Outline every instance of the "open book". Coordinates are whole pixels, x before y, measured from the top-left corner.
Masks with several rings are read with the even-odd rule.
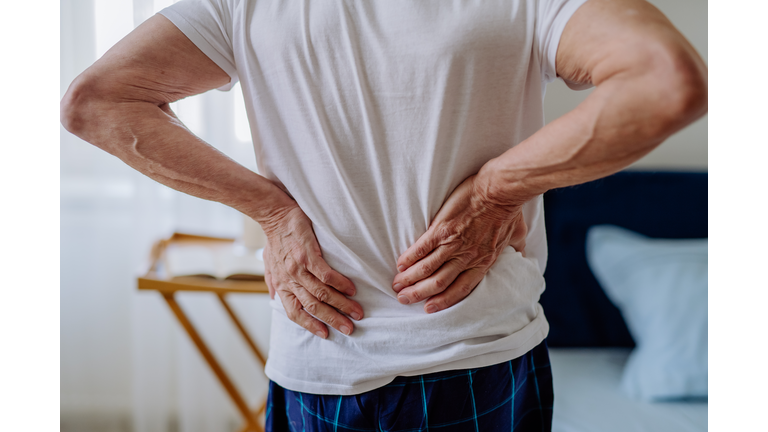
[[[218,279],[264,281],[264,264],[261,260],[261,254],[247,249],[240,245],[232,244],[226,246],[210,247],[195,245],[171,245],[166,249],[164,262],[167,273],[170,277],[187,276],[205,277]]]

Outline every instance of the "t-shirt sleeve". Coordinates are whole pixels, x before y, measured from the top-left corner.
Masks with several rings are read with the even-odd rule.
[[[556,64],[556,56],[559,43],[562,33],[566,24],[576,10],[588,0],[537,0],[536,23],[536,36],[543,79],[547,83],[557,79]]]
[[[182,0],[158,12],[167,18],[187,36],[197,47],[230,76],[230,82],[218,89],[225,91],[230,89],[239,81],[232,43],[233,29],[233,21],[231,0]]]

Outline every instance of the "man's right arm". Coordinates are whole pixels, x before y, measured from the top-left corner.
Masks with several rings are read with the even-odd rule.
[[[236,163],[214,148],[196,137],[178,120],[170,109],[169,103],[225,85],[230,81],[229,76],[202,53],[162,16],[154,16],[113,47],[98,61],[75,79],[61,102],[61,122],[67,130],[119,158],[130,166],[157,181],[175,189],[204,199],[222,202],[250,216],[265,227],[273,223],[280,212],[295,205],[294,201],[266,179]],[[160,40],[163,45],[162,49],[156,48]]]
[[[265,258],[268,270],[266,278],[271,290],[276,289],[290,318],[322,338],[327,336],[327,326],[310,315],[318,317],[340,331],[353,328],[352,322],[337,309],[351,316],[363,316],[360,305],[339,293],[354,294],[355,288],[351,281],[329,267],[323,259],[309,220],[294,200],[269,180],[240,165],[194,135],[179,121],[169,107],[170,102],[226,85],[230,80],[229,76],[202,52],[175,26],[163,16],[156,14],[119,42],[72,83],[61,103],[61,122],[67,130],[117,157],[135,169],[159,182],[182,192],[233,207],[261,224],[269,240]]]

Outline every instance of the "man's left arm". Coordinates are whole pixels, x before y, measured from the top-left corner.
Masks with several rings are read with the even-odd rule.
[[[615,173],[648,153],[671,135],[707,112],[707,67],[691,45],[655,7],[641,0],[589,0],[574,13],[563,31],[557,51],[556,63],[557,73],[572,86],[591,83],[597,86],[589,97],[572,111],[552,122],[513,148],[486,163],[477,174],[468,178],[449,196],[426,232],[397,261],[399,272],[392,283],[401,303],[412,303],[427,299],[424,310],[430,313],[445,309],[461,301],[477,286],[504,248],[511,245],[520,252],[524,249],[526,229],[521,210],[524,203],[548,190],[583,183]]]
[[[67,130],[115,156],[136,170],[167,186],[196,197],[222,203],[236,209],[259,223],[267,236],[265,251],[265,280],[272,296],[277,292],[290,319],[323,339],[329,336],[328,325],[347,335],[354,330],[354,321],[364,317],[360,304],[344,295],[353,296],[356,290],[352,281],[328,266],[324,259],[310,220],[295,201],[275,183],[239,164],[196,136],[181,123],[170,108],[169,103],[225,85],[233,79],[165,16],[158,14],[148,19],[113,47],[100,59],[74,80],[61,102],[61,121]]]

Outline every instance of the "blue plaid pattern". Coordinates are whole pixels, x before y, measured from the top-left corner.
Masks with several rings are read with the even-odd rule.
[[[483,368],[449,371],[409,377],[398,377],[392,382],[378,389],[352,396],[319,395],[290,391],[271,381],[266,416],[266,430],[276,432],[412,432],[429,431],[442,432],[551,431],[553,396],[551,371],[546,341],[521,357],[507,362]]]

